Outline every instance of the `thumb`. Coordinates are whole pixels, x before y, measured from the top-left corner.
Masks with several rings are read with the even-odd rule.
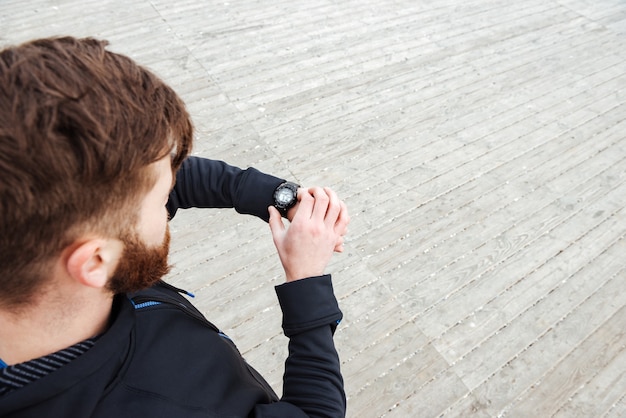
[[[275,235],[285,230],[285,227],[280,213],[274,206],[269,206],[268,209],[270,217],[269,220],[269,225],[273,235]]]

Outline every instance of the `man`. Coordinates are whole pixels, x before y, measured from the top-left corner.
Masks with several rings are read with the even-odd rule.
[[[349,219],[345,206],[330,189],[303,189],[252,169],[242,170],[217,161],[188,157],[192,141],[192,126],[182,101],[166,84],[128,58],[105,50],[106,43],[91,39],[58,38],[38,40],[0,52],[0,296],[0,417],[51,417],[244,417],[345,416],[345,394],[332,337],[341,316],[326,267],[334,251],[340,251]],[[275,288],[283,311],[283,329],[290,341],[285,367],[283,396],[279,399],[260,375],[245,362],[231,341],[199,313],[178,290],[160,280],[168,270],[167,257],[169,245],[168,216],[186,207],[229,207],[267,220],[288,282]],[[293,220],[288,228],[282,223],[281,214]]]

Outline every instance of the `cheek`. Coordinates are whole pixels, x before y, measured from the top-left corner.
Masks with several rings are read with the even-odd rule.
[[[143,214],[139,229],[141,236],[149,246],[156,246],[162,244],[166,231],[168,218],[168,214],[166,208],[162,206],[161,210]]]

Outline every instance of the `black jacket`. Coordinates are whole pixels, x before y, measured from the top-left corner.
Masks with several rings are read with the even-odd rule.
[[[162,282],[151,288],[131,295],[115,296],[109,328],[89,351],[62,368],[26,386],[0,398],[0,417],[190,417],[269,417],[344,416],[346,403],[339,363],[332,336],[342,316],[333,293],[330,276],[322,276],[280,285],[276,289],[283,316],[283,329],[289,340],[289,355],[285,364],[283,395],[280,400],[262,377],[245,362],[230,339],[204,318],[176,288]],[[171,214],[184,207],[235,207],[240,212],[263,216],[271,200],[271,192],[282,181],[252,169],[243,171],[220,162],[191,158],[184,163],[177,177],[177,185],[167,206]]]
[[[197,208],[234,208],[237,212],[256,216],[267,222],[269,218],[267,207],[273,205],[273,191],[285,180],[262,173],[254,168],[243,170],[220,161],[194,157],[189,157],[183,163],[176,175],[176,184],[169,197],[167,207],[170,217],[174,217],[178,209]]]

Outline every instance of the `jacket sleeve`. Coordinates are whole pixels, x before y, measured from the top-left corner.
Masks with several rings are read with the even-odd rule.
[[[333,335],[342,315],[333,292],[330,274],[286,283],[275,287],[283,314],[283,331],[289,339],[289,354],[285,364],[285,372],[283,378],[283,395],[280,401],[274,404],[258,405],[255,409],[255,417],[293,417],[297,416],[320,417],[344,417],[346,412],[346,400],[338,355],[333,342]]]
[[[267,207],[273,204],[273,192],[284,180],[261,172],[253,168],[243,169],[226,164],[225,162],[196,157],[189,157],[182,164],[176,175],[176,182],[166,206],[171,219],[174,217],[178,209],[197,208],[234,208],[239,213],[257,216],[267,222],[269,218]]]

